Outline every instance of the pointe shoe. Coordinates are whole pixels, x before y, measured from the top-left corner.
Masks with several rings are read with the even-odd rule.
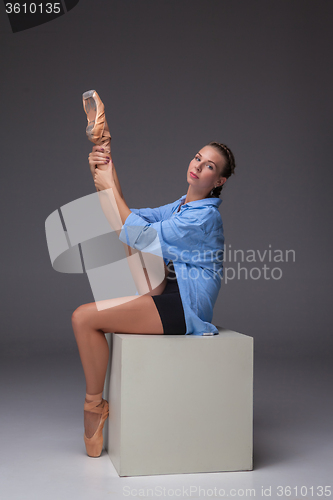
[[[84,110],[87,116],[88,124],[86,128],[86,135],[91,142],[104,148],[104,152],[111,154],[110,141],[111,143],[111,137],[105,116],[104,105],[95,89],[85,92],[82,96]]]
[[[84,440],[88,456],[93,457],[100,457],[103,447],[103,429],[105,421],[109,414],[109,405],[106,400],[102,399],[103,405],[98,407],[101,403],[100,401],[84,402],[84,410],[92,412],[101,414],[101,418],[98,426],[95,432],[91,438],[87,438],[84,432]]]

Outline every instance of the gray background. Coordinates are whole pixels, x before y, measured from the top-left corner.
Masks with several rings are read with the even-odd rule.
[[[112,138],[112,152],[126,200],[130,207],[158,206],[173,201],[187,192],[186,169],[195,152],[212,139],[224,142],[235,152],[237,171],[226,184],[221,209],[227,248],[238,249],[295,249],[295,262],[276,264],[265,261],[269,268],[280,266],[284,274],[280,280],[235,279],[223,285],[214,312],[214,323],[255,337],[257,349],[269,353],[325,355],[332,344],[331,326],[331,189],[332,171],[330,142],[332,117],[332,6],[331,2],[287,1],[132,1],[92,2],[81,0],[76,8],[53,22],[13,35],[3,11],[1,16],[2,176],[2,321],[1,342],[4,349],[26,350],[37,349],[76,349],[70,323],[71,313],[79,304],[94,300],[86,275],[57,274],[50,265],[43,224],[49,214],[64,204],[93,192],[94,188],[87,160],[91,145],[85,135],[86,117],[82,108],[81,93],[93,87],[104,100]],[[246,265],[262,268],[263,262]]]
[[[53,354],[65,362],[74,391],[81,387],[80,406],[85,385],[70,320],[76,306],[94,300],[86,275],[60,274],[52,269],[46,244],[44,224],[48,215],[64,204],[95,191],[87,160],[91,147],[85,135],[86,120],[81,101],[82,92],[95,88],[104,101],[112,137],[112,153],[127,204],[131,207],[154,207],[173,201],[187,192],[186,169],[193,155],[211,139],[226,143],[235,153],[237,167],[222,193],[221,213],[225,229],[226,245],[236,249],[294,249],[296,261],[276,265],[284,271],[281,280],[234,280],[223,285],[214,310],[213,323],[255,337],[255,401],[258,418],[267,434],[256,433],[257,466],[280,460],[284,452],[268,452],[266,437],[278,416],[283,424],[299,426],[303,415],[308,437],[314,427],[323,429],[328,414],[332,339],[331,317],[332,179],[331,141],[332,125],[332,25],[333,5],[331,1],[143,0],[93,1],[83,0],[71,11],[56,21],[13,35],[2,5],[0,9],[1,49],[1,165],[2,243],[1,276],[2,292],[1,351],[7,363],[24,362]],[[262,417],[269,400],[271,404],[268,421]],[[43,364],[39,376],[46,376]]]

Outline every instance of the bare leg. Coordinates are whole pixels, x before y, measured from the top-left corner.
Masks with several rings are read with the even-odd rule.
[[[128,333],[135,334],[163,334],[163,326],[154,302],[151,296],[145,295],[139,297],[135,296],[127,302],[111,307],[113,303],[117,305],[118,299],[110,299],[108,309],[98,310],[95,303],[84,304],[76,309],[72,316],[72,323],[86,380],[86,393],[90,395],[99,395],[103,390],[109,355],[109,347],[105,336],[106,332]],[[84,420],[86,435],[88,437],[92,436],[96,429],[101,416],[90,412],[84,412]]]

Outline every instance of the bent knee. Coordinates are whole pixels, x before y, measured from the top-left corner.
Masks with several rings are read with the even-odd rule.
[[[72,314],[72,319],[71,317],[73,327],[78,327],[87,322],[87,321],[89,317],[89,309],[88,304],[83,304],[85,305],[80,305]]]

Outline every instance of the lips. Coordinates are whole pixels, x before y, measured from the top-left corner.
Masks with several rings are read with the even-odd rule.
[[[195,174],[192,172],[190,172],[190,176],[193,178],[194,178],[198,179],[199,177]]]

